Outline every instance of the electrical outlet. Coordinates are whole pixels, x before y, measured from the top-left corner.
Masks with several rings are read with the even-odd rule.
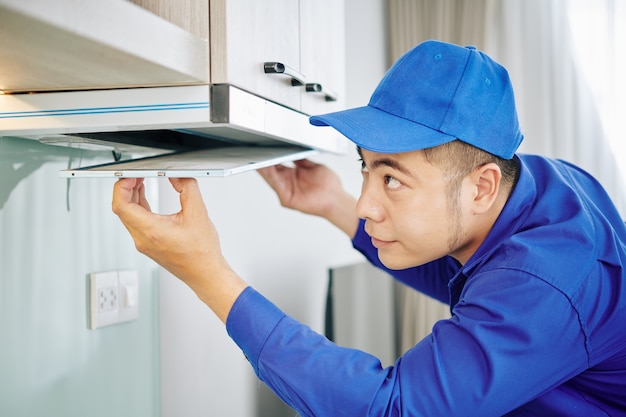
[[[98,289],[98,311],[102,312],[114,310],[118,308],[118,299],[119,297],[118,292],[118,288],[114,286],[103,288]]]
[[[106,326],[122,322],[133,320],[138,317],[138,276],[137,271],[129,270],[113,271],[90,273],[90,316],[89,321],[91,330]]]

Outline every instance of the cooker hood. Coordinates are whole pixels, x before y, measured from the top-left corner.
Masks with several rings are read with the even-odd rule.
[[[189,176],[223,176],[276,163],[305,158],[319,152],[345,153],[348,147],[347,141],[333,129],[310,126],[307,115],[260,97],[228,84],[158,87],[0,95],[0,136],[22,137],[48,144],[83,149],[100,149],[112,151],[117,161],[149,156],[149,163],[138,159],[133,166],[120,169],[114,166],[100,167],[95,171],[83,168],[61,172],[61,176],[72,177],[132,176],[182,176],[186,171],[167,169],[168,166],[185,167],[185,157],[189,160]],[[157,155],[168,156],[167,162],[159,166]],[[208,164],[204,167],[196,165],[203,159]],[[199,159],[195,152],[202,152],[206,157]],[[240,162],[240,167],[235,168],[236,161]],[[233,159],[233,147],[237,156]],[[250,150],[248,159],[245,149]]]

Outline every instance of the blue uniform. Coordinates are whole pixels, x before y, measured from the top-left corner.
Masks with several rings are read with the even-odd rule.
[[[383,368],[376,358],[364,352],[339,347],[285,314],[250,287],[235,302],[227,321],[227,331],[244,352],[259,377],[303,416],[569,416],[626,416],[626,225],[600,185],[588,174],[567,163],[536,156],[520,155],[521,169],[517,185],[485,241],[464,266],[447,257],[407,270],[389,271],[396,279],[450,305],[451,319],[437,321],[430,334],[396,361],[393,367]],[[373,263],[384,268],[361,224],[352,244]]]

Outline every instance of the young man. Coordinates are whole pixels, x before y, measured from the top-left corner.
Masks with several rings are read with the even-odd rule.
[[[449,304],[452,318],[436,323],[431,334],[397,360],[394,366],[384,370],[377,359],[365,353],[338,347],[280,311],[235,274],[221,254],[218,237],[208,217],[195,180],[171,179],[180,195],[182,210],[173,216],[151,214],[141,180],[123,179],[115,185],[113,208],[132,235],[139,249],[188,284],[226,324],[228,332],[248,357],[257,375],[303,416],[607,416],[626,415],[626,226],[605,192],[591,176],[567,163],[535,156],[514,154],[522,139],[507,71],[478,50],[432,41],[418,45],[395,63],[377,87],[368,106],[310,118],[314,125],[330,125],[355,142],[362,158],[363,188],[358,203],[344,191],[335,175],[324,166],[301,160],[293,167],[264,168],[262,175],[275,190],[284,206],[323,216],[353,238],[353,244],[374,264],[390,271],[399,281]]]

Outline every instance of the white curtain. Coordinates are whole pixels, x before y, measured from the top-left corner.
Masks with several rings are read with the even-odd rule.
[[[626,115],[623,102],[626,91],[618,69],[624,70],[624,57],[626,42],[623,32],[624,0],[515,0],[497,2],[495,6],[493,30],[487,37],[485,49],[508,69],[514,84],[521,126],[526,135],[521,152],[536,153],[571,161],[595,175],[611,195],[622,213],[626,218],[626,190],[624,134],[618,134],[614,124]]]
[[[489,54],[508,69],[514,85],[520,121],[525,138],[520,151],[564,159],[577,164],[597,177],[612,197],[626,219],[626,134],[619,130],[619,124],[626,116],[626,89],[623,75],[626,69],[626,0],[389,0],[390,58],[392,62],[413,46],[427,39],[436,39],[464,45],[475,45]],[[399,286],[397,291],[400,333],[400,354],[429,333],[434,321],[450,316],[448,310],[441,304]]]
[[[618,163],[621,185],[626,179],[626,166],[624,159],[626,155],[626,135],[623,131],[621,123],[626,113],[626,79],[623,75],[626,71],[626,0],[598,0],[591,2],[584,0],[568,0],[568,15],[572,36],[574,61],[591,92],[606,137]]]

